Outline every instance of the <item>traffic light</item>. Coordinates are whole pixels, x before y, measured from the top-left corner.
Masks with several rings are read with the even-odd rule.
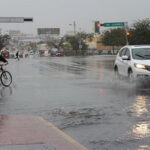
[[[130,36],[130,32],[126,32],[126,36],[130,37],[128,36]]]
[[[100,27],[101,25],[99,21],[95,21],[95,33],[100,33]]]
[[[129,45],[130,38],[130,34],[131,35],[129,31],[127,32],[126,33],[126,44]]]

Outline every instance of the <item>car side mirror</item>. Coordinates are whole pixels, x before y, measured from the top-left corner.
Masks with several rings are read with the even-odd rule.
[[[122,60],[130,60],[130,57],[126,55],[124,55],[123,57],[122,55]]]

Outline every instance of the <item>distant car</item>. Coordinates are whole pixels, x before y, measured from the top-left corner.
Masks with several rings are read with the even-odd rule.
[[[15,58],[15,54],[13,53],[9,53],[9,58]]]
[[[56,56],[62,56],[62,54],[58,52],[57,54],[56,52]]]
[[[56,56],[57,52],[58,54],[58,49],[57,48],[53,48],[50,50],[51,56]]]
[[[112,50],[103,50],[102,49],[101,54],[105,55],[112,54]]]
[[[149,81],[150,79],[150,45],[143,45],[139,46],[134,45],[136,46],[126,46],[120,49],[118,54],[117,55],[114,66],[114,69],[116,77],[125,76],[123,77],[128,77],[129,81],[134,81],[138,79],[140,79],[142,81],[143,79],[147,81]]]
[[[100,55],[102,52],[102,50],[95,50],[94,49],[93,54]]]
[[[30,51],[29,54],[32,55],[35,53],[32,51]]]

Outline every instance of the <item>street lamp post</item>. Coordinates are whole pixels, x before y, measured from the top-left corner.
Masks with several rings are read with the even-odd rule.
[[[73,25],[73,31],[75,36],[76,32],[76,22],[74,20],[73,24],[72,24],[68,24],[72,26]]]
[[[128,22],[125,22],[125,26],[126,36],[126,45],[129,45],[129,40],[130,34],[129,29],[130,31],[128,24]]]
[[[76,22],[74,20],[73,24],[74,28],[74,34],[76,34]]]

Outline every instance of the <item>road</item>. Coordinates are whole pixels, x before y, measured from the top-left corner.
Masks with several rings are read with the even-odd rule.
[[[1,88],[0,93],[0,114],[26,115],[27,116],[40,116],[54,124],[63,131],[85,146],[90,150],[150,150],[150,144],[150,88],[137,87],[130,85],[125,81],[116,82],[113,73],[113,64],[115,57],[113,56],[89,56],[87,57],[54,57],[40,58],[36,57],[23,59],[19,61],[15,60],[9,60],[9,64],[7,68],[12,74],[13,78],[12,86],[8,88]]]

